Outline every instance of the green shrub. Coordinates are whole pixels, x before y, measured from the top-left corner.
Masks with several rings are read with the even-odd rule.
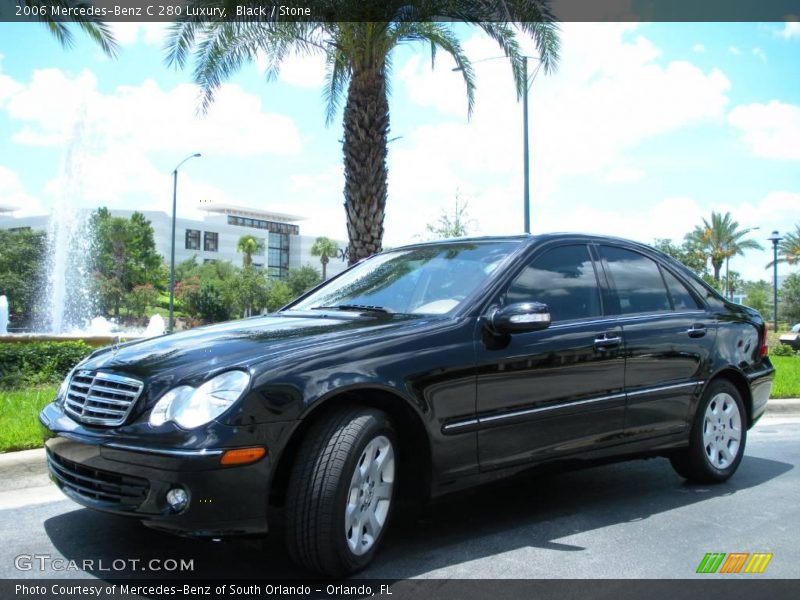
[[[33,385],[60,383],[72,367],[92,352],[93,348],[83,341],[77,341],[0,343],[0,388],[16,388]]]
[[[795,352],[792,347],[786,344],[779,344],[772,347],[769,353],[774,356],[795,356]]]

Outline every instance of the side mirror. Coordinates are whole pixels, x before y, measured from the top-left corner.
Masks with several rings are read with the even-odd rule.
[[[536,331],[546,329],[552,323],[549,308],[546,304],[534,302],[516,303],[500,308],[494,309],[488,316],[486,322],[489,329],[498,334],[507,334]]]

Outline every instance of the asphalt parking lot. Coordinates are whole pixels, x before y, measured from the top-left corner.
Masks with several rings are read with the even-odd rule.
[[[800,564],[800,513],[797,509],[797,492],[800,487],[800,416],[778,415],[765,418],[750,433],[746,456],[735,477],[719,486],[691,486],[678,477],[665,459],[643,460],[554,475],[519,478],[461,494],[428,507],[419,515],[397,514],[383,550],[373,565],[358,577],[375,578],[672,578],[719,577],[694,573],[706,552],[769,552],[774,556],[761,578],[797,578]],[[202,542],[183,539],[145,529],[137,522],[84,509],[65,499],[37,473],[30,473],[29,487],[0,491],[0,578],[97,578],[184,577],[275,578],[308,577],[287,560],[279,539]],[[36,554],[68,559],[89,567],[63,571],[43,569],[18,570],[19,556]],[[193,561],[192,572],[153,572],[144,568],[151,560],[184,559]],[[118,559],[134,560],[122,570],[106,570]]]

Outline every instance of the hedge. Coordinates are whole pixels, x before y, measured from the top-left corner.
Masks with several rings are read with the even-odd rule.
[[[52,384],[60,383],[74,365],[91,353],[95,349],[81,339],[76,341],[65,341],[18,343],[0,343],[0,388],[19,388],[33,385]]]

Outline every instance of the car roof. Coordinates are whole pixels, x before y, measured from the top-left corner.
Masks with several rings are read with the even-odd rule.
[[[654,248],[646,244],[625,238],[596,234],[576,232],[552,232],[540,234],[525,234],[498,236],[473,236],[450,238],[414,243],[388,249],[386,251],[425,246],[446,245],[456,243],[485,243],[511,241],[524,243],[530,245],[551,241],[566,240],[574,241],[578,240],[600,242],[609,242],[634,246],[653,251]]]

